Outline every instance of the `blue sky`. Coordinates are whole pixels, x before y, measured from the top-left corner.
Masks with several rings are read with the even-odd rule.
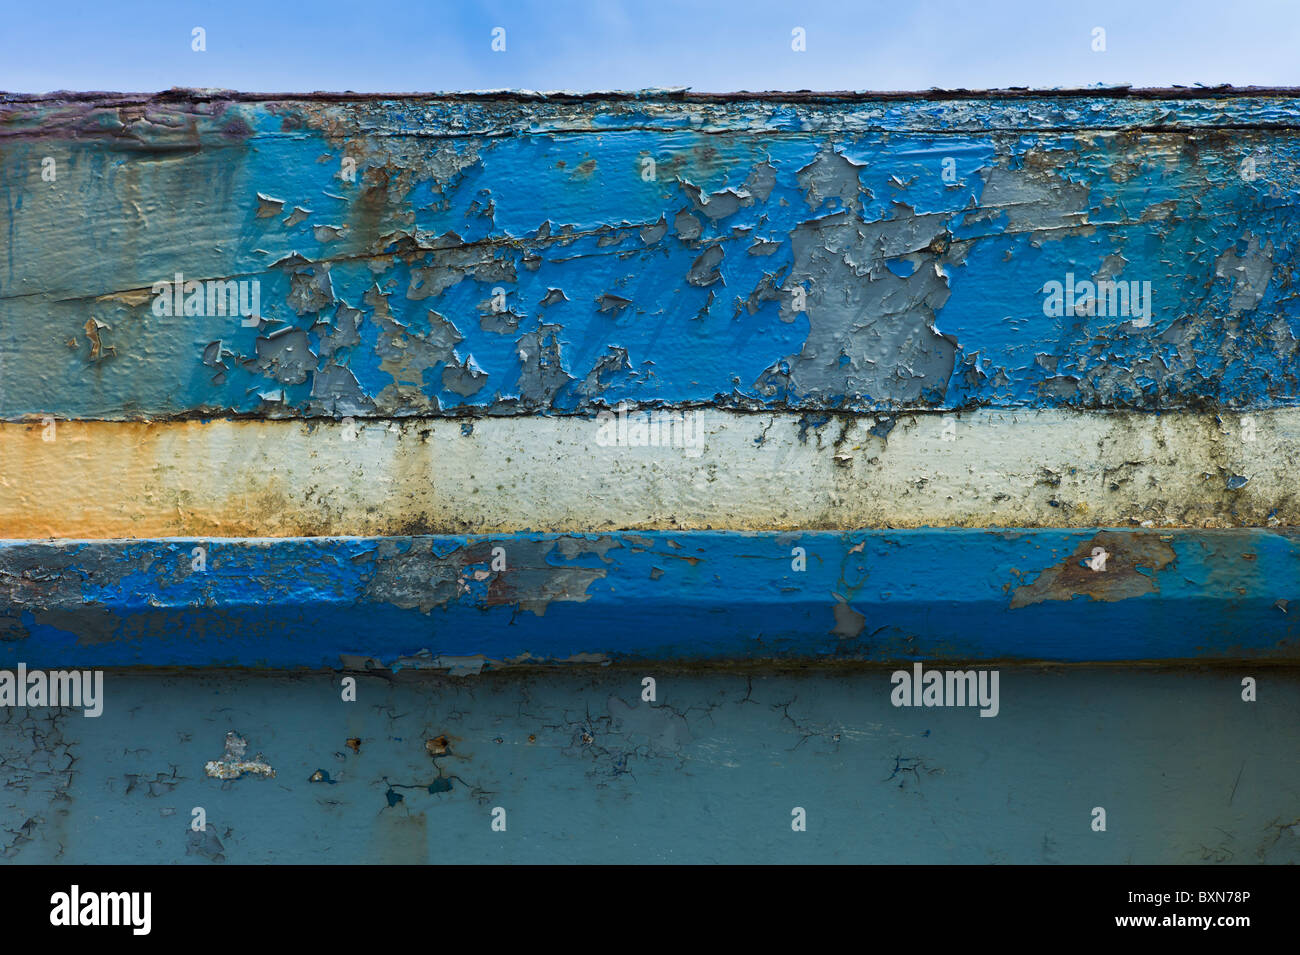
[[[90,90],[152,91],[177,86],[234,88],[246,91],[315,91],[400,92],[507,88],[592,90],[684,86],[703,91],[778,89],[917,89],[959,87],[1216,84],[1300,85],[1300,2],[1296,0],[1177,0],[1071,3],[1048,0],[997,0],[965,3],[730,0],[644,0],[546,0],[374,3],[352,0],[282,3],[271,0],[141,0],[41,3],[0,0],[0,89],[11,91]],[[806,31],[806,52],[791,50],[791,31],[798,26]],[[191,50],[192,28],[206,30],[206,52]],[[505,27],[506,51],[492,52],[492,29]],[[1106,51],[1092,51],[1095,27],[1105,28]]]

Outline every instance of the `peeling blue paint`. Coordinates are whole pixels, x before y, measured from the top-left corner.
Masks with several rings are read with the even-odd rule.
[[[855,411],[984,405],[1146,409],[1293,406],[1300,400],[1300,309],[1293,284],[1300,163],[1295,100],[1290,94],[1174,95],[1152,99],[1105,93],[964,99],[685,100],[678,98],[269,101],[157,98],[148,117],[116,100],[8,99],[0,104],[0,166],[5,172],[10,244],[0,274],[0,343],[7,374],[0,414],[106,418],[203,414],[324,415],[583,413],[621,401]],[[228,317],[160,316],[128,294],[176,274],[261,282],[264,321],[252,328]],[[1044,285],[1067,277],[1152,283],[1151,315],[1044,315]],[[65,166],[57,184],[40,181],[40,158],[54,152]],[[146,217],[131,213],[128,193],[163,211]],[[356,160],[356,181],[341,177],[344,157]],[[292,361],[272,359],[292,342]],[[264,216],[267,196],[284,205]]]
[[[1300,534],[1279,531],[1001,530],[947,529],[832,533],[652,532],[581,536],[526,534],[491,537],[334,538],[260,540],[0,542],[0,663],[45,666],[455,667],[475,656],[489,667],[523,663],[637,660],[715,662],[809,659],[876,662],[919,659],[1092,661],[1300,659],[1300,621],[1287,607],[1300,604]],[[191,571],[193,547],[206,546],[206,572]],[[1100,546],[1108,555],[1102,571],[1090,570],[1085,561]]]

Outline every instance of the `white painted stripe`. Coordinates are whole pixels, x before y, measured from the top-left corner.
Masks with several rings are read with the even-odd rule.
[[[460,420],[424,419],[356,423],[249,420],[156,423],[76,422],[0,424],[0,537],[80,537],[377,535],[420,532],[597,531],[624,528],[814,529],[935,526],[1279,526],[1300,524],[1294,461],[1300,460],[1300,410],[1253,412],[1248,417],[1035,411],[901,416],[886,439],[870,433],[876,418],[834,417],[818,429],[788,414],[739,414],[711,410],[697,412],[703,447],[686,447],[695,433],[677,434],[677,446],[601,445],[619,437],[610,423],[587,418],[523,417],[477,419],[467,435]]]

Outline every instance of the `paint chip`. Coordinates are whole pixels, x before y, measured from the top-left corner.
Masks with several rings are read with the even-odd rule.
[[[223,759],[206,762],[205,771],[209,777],[227,780],[237,779],[246,774],[251,774],[271,778],[275,776],[274,770],[265,760],[264,756],[259,752],[251,761],[244,758],[247,750],[247,741],[233,731],[227,732]]]
[[[282,210],[286,201],[277,199],[257,192],[257,198],[259,207],[255,217],[262,218],[269,218],[279,214]]]

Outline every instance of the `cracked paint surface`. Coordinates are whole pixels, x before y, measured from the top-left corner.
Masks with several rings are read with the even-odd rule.
[[[458,673],[548,663],[588,664],[624,660],[714,662],[779,660],[894,661],[919,659],[1096,661],[1294,659],[1300,656],[1300,618],[1285,609],[1300,600],[1300,537],[1283,530],[1220,531],[951,529],[833,532],[649,532],[580,535],[526,534],[485,537],[322,538],[0,543],[0,662],[38,667],[193,666],[435,668]],[[1081,565],[1098,545],[1110,555],[1103,571]],[[206,569],[195,571],[191,557],[194,546],[206,547]]]
[[[69,711],[58,708],[33,709],[6,707],[0,710],[0,762],[5,776],[0,794],[0,857],[8,862],[18,857],[33,839],[46,840],[49,861],[62,861],[63,844],[66,840],[64,812],[75,775],[76,755],[70,742],[64,737]]]
[[[142,99],[111,95],[0,98],[0,166],[5,176],[5,253],[0,262],[0,346],[6,371],[0,414],[114,419],[219,414],[297,416],[585,413],[623,400],[718,407],[861,411],[984,406],[1162,409],[1290,406],[1297,404],[1300,312],[1294,287],[1300,159],[1294,96],[1289,91],[1144,94],[1107,93],[706,98],[667,94],[590,97],[263,98],[179,92]],[[179,271],[196,280],[259,281],[262,312],[249,328],[231,316],[154,315],[149,288]],[[1043,314],[1043,285],[1067,275],[1152,283],[1150,317]],[[61,164],[57,182],[40,180],[43,155]]]
[[[648,862],[1149,863],[1294,863],[1300,860],[1296,761],[1276,757],[1296,749],[1300,680],[1291,668],[1129,672],[1083,668],[1003,670],[999,716],[990,721],[965,708],[894,708],[888,668],[704,671],[613,667],[596,671],[530,671],[458,679],[421,673],[358,676],[357,703],[340,702],[337,675],[108,672],[108,706],[99,720],[62,720],[56,711],[10,711],[0,722],[0,749],[13,776],[0,791],[0,825],[10,863],[247,863]],[[215,740],[231,725],[277,755],[275,778],[223,781],[202,772]],[[1243,673],[1259,677],[1259,703],[1243,704],[1238,697]],[[1107,807],[1108,833],[1100,839],[1088,826],[1090,808]],[[807,811],[807,832],[791,832],[791,809]],[[656,701],[641,699],[645,675],[657,678]],[[489,828],[496,807],[508,813],[505,833]],[[207,829],[190,829],[195,806],[205,809]],[[56,737],[31,729],[62,721]]]

